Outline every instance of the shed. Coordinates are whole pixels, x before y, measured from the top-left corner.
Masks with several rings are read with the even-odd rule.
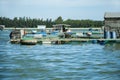
[[[56,30],[58,30],[62,32],[66,32],[70,26],[71,25],[65,24],[55,24],[54,26],[53,24],[53,29]]]
[[[38,30],[39,29],[41,29],[45,30],[46,29],[46,25],[37,25]]]
[[[104,30],[107,31],[111,31],[109,32],[114,31],[115,31],[118,39],[119,37],[120,39],[120,12],[106,12],[104,16],[104,28],[105,26]]]

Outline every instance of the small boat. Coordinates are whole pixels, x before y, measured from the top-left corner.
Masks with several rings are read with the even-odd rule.
[[[21,35],[20,30],[15,30],[11,31],[9,35],[10,39],[10,42],[13,43],[19,43],[20,41]]]
[[[24,38],[20,40],[20,43],[23,45],[33,45],[37,44],[37,40],[33,38]]]
[[[5,27],[5,25],[0,25],[0,30],[2,31]]]

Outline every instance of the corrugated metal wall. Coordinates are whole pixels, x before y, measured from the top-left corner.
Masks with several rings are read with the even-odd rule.
[[[115,31],[117,33],[117,37],[120,38],[120,18],[112,18],[108,19],[110,18],[105,18],[105,22],[104,20],[105,24],[105,30],[108,31]]]

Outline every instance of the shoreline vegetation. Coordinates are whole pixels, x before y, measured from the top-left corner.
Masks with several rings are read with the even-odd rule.
[[[43,18],[39,19],[41,18],[37,18],[23,17],[14,17],[13,19],[5,17],[0,17],[0,25],[5,25],[6,28],[12,28],[10,27],[15,28],[36,28],[38,24],[39,25],[46,25],[47,28],[52,28],[52,25],[57,24],[67,24],[71,25],[70,28],[98,28],[103,26],[104,25],[103,21],[91,20],[88,19],[84,20],[75,20],[71,19],[63,20],[63,19],[60,15],[58,18],[54,20],[50,19],[48,19],[44,20]]]

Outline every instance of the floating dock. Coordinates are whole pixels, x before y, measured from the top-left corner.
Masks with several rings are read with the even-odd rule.
[[[104,42],[105,43],[115,42],[120,43],[120,39],[88,39],[74,38],[65,38],[63,39],[38,39],[38,42],[45,43],[43,42],[48,43],[52,44],[50,43],[57,44],[64,44],[72,42],[85,42],[98,43]]]
[[[84,42],[97,43],[104,43],[104,44],[113,42],[116,43],[120,43],[120,39],[89,39],[75,38],[63,38],[57,39],[51,38],[48,38],[44,39],[36,39],[38,44],[65,44],[73,42]],[[20,43],[20,39],[14,39],[16,40],[11,40],[12,43]]]
[[[86,42],[95,43],[101,43],[99,44],[103,43],[104,44],[112,42],[116,43],[120,43],[120,38],[117,38],[115,35],[115,38],[113,34],[112,36],[108,38],[108,36],[111,36],[109,35],[105,35],[105,37],[102,35],[104,35],[100,28],[96,28],[100,30],[97,30],[98,33],[96,33],[96,31],[91,32],[94,34],[97,34],[95,35],[88,36],[84,33],[86,32],[83,33],[86,35],[78,36],[73,36],[77,34],[72,33],[71,37],[62,37],[58,36],[58,34],[55,36],[50,36],[50,34],[49,34],[46,36],[40,37],[32,36],[33,40],[34,38],[36,43],[37,42],[39,44],[67,44],[74,43],[74,42],[79,44],[80,43]],[[21,35],[20,38],[13,39],[15,38],[11,39],[12,44],[13,43],[21,43],[22,40],[24,36],[22,37],[21,38],[22,34],[19,35]],[[26,30],[22,31],[21,29],[22,28],[18,29],[16,30],[18,30],[22,33]],[[31,29],[30,27],[31,30],[28,29],[28,32],[32,30],[33,30],[33,28]],[[31,35],[34,35],[35,33],[34,34],[32,33]],[[27,33],[25,34],[29,34],[31,33]],[[64,35],[65,35],[65,34],[63,31]],[[101,35],[103,36],[100,36]]]

